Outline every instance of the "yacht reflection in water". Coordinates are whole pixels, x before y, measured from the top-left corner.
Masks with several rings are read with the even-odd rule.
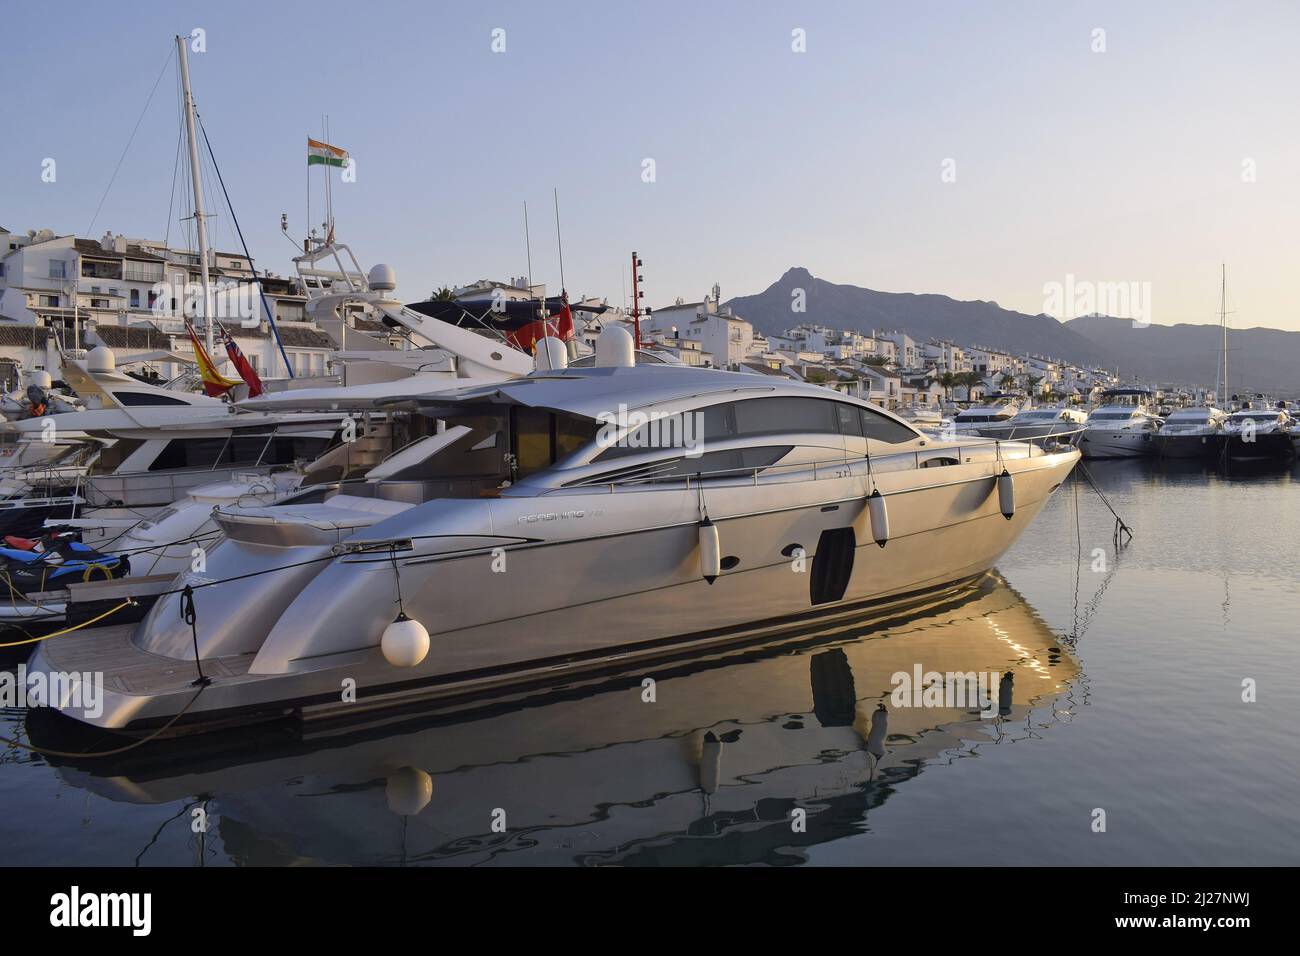
[[[872,808],[900,794],[899,785],[972,748],[1040,737],[1043,729],[1069,717],[1065,701],[1080,675],[1078,663],[1023,598],[995,574],[887,616],[842,622],[758,649],[679,660],[648,670],[451,713],[387,716],[364,726],[285,728],[156,743],[111,761],[53,761],[67,782],[115,801],[138,803],[204,802],[211,822],[208,845],[238,864],[324,863],[691,864],[802,862],[804,848],[870,829]],[[988,673],[1001,693],[983,717],[977,701],[949,704],[940,687],[932,696],[939,706],[899,706],[891,697],[894,675],[917,669],[949,684],[953,673]],[[36,743],[42,725],[35,714],[29,728]],[[188,826],[180,822],[172,838],[188,839]]]

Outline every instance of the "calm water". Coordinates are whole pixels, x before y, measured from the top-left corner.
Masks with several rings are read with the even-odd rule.
[[[1091,463],[1090,471],[1137,535],[1117,556],[1109,513],[1089,489],[1064,486],[992,576],[979,587],[894,618],[855,624],[773,650],[695,659],[656,669],[655,701],[643,702],[639,675],[449,717],[411,719],[302,739],[286,729],[149,745],[126,757],[72,763],[9,748],[0,759],[0,863],[153,865],[376,864],[638,865],[657,864],[1295,864],[1300,861],[1300,818],[1295,801],[1300,756],[1295,713],[1300,691],[1296,612],[1300,595],[1300,470],[1270,470],[1224,476],[1136,461]],[[926,670],[1012,672],[1015,696],[1006,714],[987,720],[970,707],[892,708],[884,741],[871,733],[872,713],[891,690],[890,674]],[[7,711],[0,734],[68,744],[57,722]],[[195,807],[209,815],[205,837],[190,830]],[[1107,833],[1091,832],[1093,809],[1105,810]],[[1244,678],[1257,681],[1257,702],[1242,702]],[[791,828],[795,809],[807,812],[803,833]]]

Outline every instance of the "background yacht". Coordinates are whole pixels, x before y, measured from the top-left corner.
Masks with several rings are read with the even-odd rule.
[[[1007,421],[995,422],[979,427],[977,431],[979,435],[990,438],[1016,440],[1040,439],[1056,436],[1065,436],[1071,443],[1082,428],[1088,416],[1083,411],[1068,407],[1030,408],[1020,412]]]
[[[986,396],[980,404],[963,410],[953,416],[952,433],[958,436],[973,436],[981,434],[982,429],[993,425],[1007,423],[1020,412],[1023,396],[1011,393],[993,393]]]
[[[1157,452],[1161,457],[1186,459],[1193,458],[1212,458],[1219,452],[1219,437],[1228,416],[1226,412],[1213,406],[1189,406],[1172,411],[1156,434],[1155,441]]]
[[[1285,459],[1295,455],[1292,428],[1295,421],[1284,407],[1255,407],[1248,402],[1245,407],[1229,415],[1217,439],[1219,454],[1235,460]]]
[[[1154,438],[1164,422],[1151,408],[1153,393],[1146,389],[1121,388],[1108,390],[1103,393],[1099,407],[1089,414],[1077,443],[1085,458],[1105,458],[1136,457],[1153,454],[1156,447]]]

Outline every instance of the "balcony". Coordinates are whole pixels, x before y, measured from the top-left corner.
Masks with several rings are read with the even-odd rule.
[[[123,271],[121,262],[101,262],[83,259],[82,263],[81,274],[83,278],[110,279],[121,280]]]

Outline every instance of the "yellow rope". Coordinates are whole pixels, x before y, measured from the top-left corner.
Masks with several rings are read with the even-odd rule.
[[[0,648],[8,648],[35,643],[76,631],[95,623],[128,606],[132,606],[136,603],[133,599],[129,598],[120,604],[101,614],[78,625],[48,634],[10,643],[0,643]]]

